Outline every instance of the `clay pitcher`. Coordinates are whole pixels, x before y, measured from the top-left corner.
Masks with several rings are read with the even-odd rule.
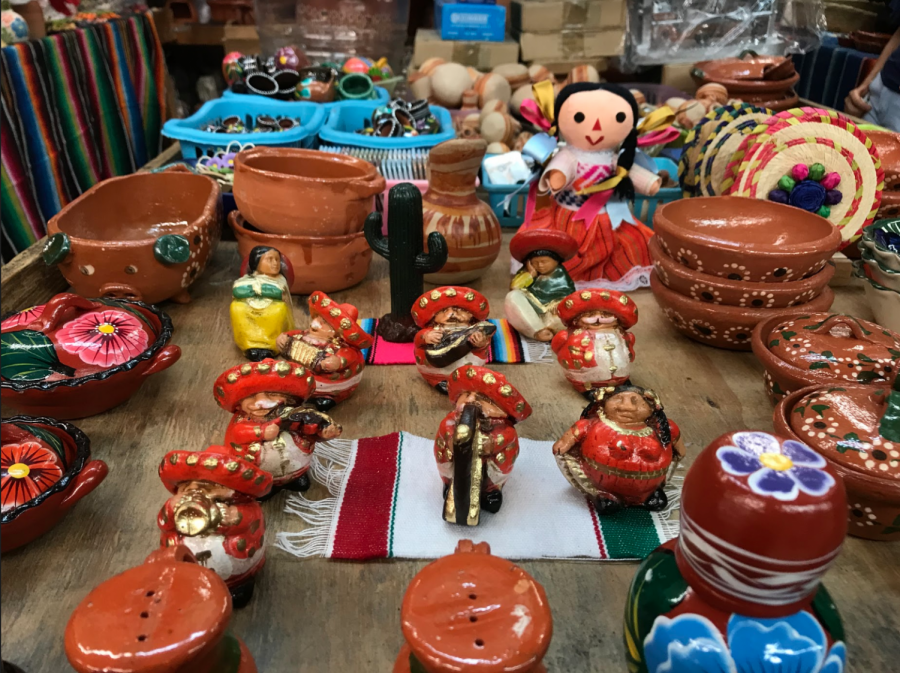
[[[423,222],[425,239],[432,232],[439,232],[446,240],[449,252],[447,262],[438,272],[425,275],[426,282],[441,285],[456,285],[465,284],[481,276],[499,255],[501,244],[501,232],[498,220],[489,205],[480,200],[475,193],[476,180],[487,145],[482,139],[455,139],[439,144],[429,152],[429,188],[423,196]]]

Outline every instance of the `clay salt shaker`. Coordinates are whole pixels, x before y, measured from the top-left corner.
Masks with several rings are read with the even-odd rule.
[[[98,673],[112,671],[124,673],[257,673],[257,668],[250,653],[240,639],[226,632],[232,611],[231,597],[225,584],[213,571],[199,565],[191,552],[184,545],[155,550],[143,564],[108,579],[89,593],[72,614],[65,632],[65,651],[70,663],[78,673]]]
[[[527,572],[510,562],[490,554],[489,544],[461,540],[455,553],[432,562],[416,575],[406,592],[401,609],[401,626],[406,641],[394,665],[395,673],[547,673],[541,661],[549,646],[552,634],[552,618],[544,589]]]
[[[423,196],[424,233],[440,232],[446,240],[449,251],[447,262],[438,272],[425,275],[425,281],[439,285],[462,285],[480,277],[499,255],[501,244],[501,232],[499,223],[490,206],[479,199],[475,191],[477,177],[487,146],[483,139],[453,139],[437,145],[429,152],[429,188]]]

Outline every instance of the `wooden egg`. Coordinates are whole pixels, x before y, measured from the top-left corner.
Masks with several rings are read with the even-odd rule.
[[[422,99],[430,100],[432,96],[432,86],[430,77],[420,71],[415,73],[410,74],[408,78],[410,89],[415,100]]]
[[[508,105],[501,100],[493,99],[485,102],[481,107],[480,117],[483,120],[485,116],[493,112],[507,113]]]
[[[568,78],[568,83],[585,82],[600,83],[600,77],[599,73],[595,67],[591,65],[580,65],[573,68],[570,72]]]
[[[682,104],[676,111],[675,121],[684,129],[692,129],[707,113],[706,107],[698,101],[694,100],[689,100]]]
[[[546,80],[553,81],[555,82],[555,76],[549,69],[542,65],[538,64],[532,64],[528,69],[531,82],[535,83]]]
[[[425,60],[419,69],[419,72],[430,76],[437,67],[446,63],[445,59],[438,57],[432,57]]]
[[[479,94],[473,89],[468,89],[462,93],[462,100],[461,109],[468,110],[468,109],[475,110],[478,108]]]
[[[508,81],[503,76],[493,73],[489,73],[480,78],[473,88],[479,93],[479,98],[482,105],[487,101],[495,99],[502,101],[504,104],[508,104],[511,97],[512,91]]]
[[[530,84],[519,88],[513,93],[510,101],[509,108],[512,113],[516,115],[520,115],[520,107],[525,100],[534,100],[534,93]]]
[[[512,90],[514,91],[520,87],[531,83],[528,67],[522,64],[516,63],[509,63],[496,66],[491,72],[503,76],[509,83]]]
[[[486,152],[488,154],[503,154],[509,152],[510,150],[509,146],[504,143],[500,142],[492,142],[488,144]]]
[[[481,121],[481,135],[488,143],[495,142],[502,142],[508,145],[511,145],[515,136],[516,130],[512,119],[509,115],[498,112],[493,112],[486,116]]]
[[[465,66],[455,63],[445,63],[436,67],[431,76],[431,82],[433,97],[440,105],[450,108],[459,108],[462,101],[462,96],[465,91],[471,88],[471,79]]]
[[[528,140],[532,138],[534,134],[530,132],[526,131],[521,131],[517,136],[513,145],[513,149],[521,152]]]
[[[481,116],[476,112],[468,115],[464,117],[461,123],[461,128],[473,128],[477,131],[480,127],[481,121]]]
[[[696,91],[696,99],[702,102],[708,111],[718,105],[725,105],[728,100],[728,92],[725,86],[717,83],[710,83],[702,86]]]
[[[679,97],[673,97],[666,100],[665,105],[669,106],[673,111],[677,111],[687,100],[687,99]]]

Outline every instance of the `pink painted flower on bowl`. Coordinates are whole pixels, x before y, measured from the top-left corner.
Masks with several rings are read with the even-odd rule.
[[[24,442],[20,444],[11,444],[3,445],[0,451],[0,498],[3,512],[31,501],[61,479],[63,475],[63,467],[57,454],[37,442]]]
[[[39,318],[42,314],[44,309],[44,305],[38,305],[12,315],[7,318],[0,323],[0,330],[7,330],[30,324]]]
[[[125,312],[116,310],[104,310],[83,315],[63,325],[56,334],[56,340],[66,352],[76,355],[86,363],[106,368],[122,364],[147,349],[149,337],[137,318]]]

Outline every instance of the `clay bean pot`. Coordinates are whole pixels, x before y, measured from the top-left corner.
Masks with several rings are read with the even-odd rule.
[[[233,211],[229,216],[229,224],[235,233],[241,257],[246,258],[254,247],[260,245],[275,247],[290,260],[294,271],[294,278],[290,285],[291,294],[309,295],[316,290],[328,293],[345,289],[356,285],[366,277],[373,252],[366,242],[364,231],[340,236],[291,236],[262,233],[250,226],[238,211]]]
[[[866,134],[875,146],[878,153],[885,176],[885,183],[884,187],[885,193],[900,189],[900,133],[885,131],[871,131],[867,130]]]
[[[785,61],[791,62],[784,57],[766,56],[756,56],[742,59],[738,58],[728,58],[696,63],[691,73],[692,77],[697,84],[717,83],[725,86],[731,96],[745,99],[745,94],[757,95],[782,93],[796,85],[801,77],[791,65],[785,65]]]
[[[884,386],[894,379],[900,366],[900,356],[891,354],[900,351],[900,335],[874,323],[845,315],[812,312],[818,310],[809,305],[795,308],[785,315],[777,315],[758,322],[752,337],[752,351],[765,370],[764,378],[770,399],[774,402],[796,390],[813,385],[833,385],[860,384]]]
[[[334,69],[325,67],[307,67],[299,70],[300,82],[296,87],[296,99],[314,102],[329,103],[334,101],[336,86]]]
[[[240,152],[235,158],[233,191],[236,204],[242,215],[259,230],[271,234],[283,234],[293,236],[337,236],[361,232],[366,216],[375,209],[373,197],[385,189],[385,180],[371,163],[352,157],[305,149],[258,147]]]
[[[797,208],[769,201],[730,196],[683,199],[660,205],[654,215],[654,230],[664,251],[672,258],[690,268],[706,274],[734,280],[771,283],[780,283],[803,278],[821,270],[841,244],[840,230],[823,217]]]
[[[0,527],[0,552],[5,553],[29,543],[49,530],[80,500],[96,488],[106,477],[108,468],[104,461],[90,459],[90,442],[87,436],[73,425],[46,417],[16,416],[3,420],[1,429],[3,461],[2,492],[2,523]]]
[[[799,96],[793,88],[773,97],[773,95],[768,93],[756,94],[742,94],[741,100],[745,103],[752,104],[758,107],[766,108],[774,112],[778,112],[799,107],[800,103]]]
[[[788,309],[774,309],[731,306],[694,300],[665,287],[655,270],[651,275],[651,290],[667,318],[678,331],[695,341],[724,349],[746,351],[751,350],[751,337],[757,324],[773,315],[780,315],[794,311],[799,307]],[[833,291],[826,286],[821,294],[802,306],[811,311],[826,311],[832,304],[834,297]]]
[[[784,308],[808,302],[820,295],[835,274],[835,266],[829,263],[820,271],[806,278],[782,283],[757,283],[725,279],[704,274],[677,263],[662,251],[658,238],[654,236],[649,243],[649,250],[657,274],[664,285],[673,291],[701,302],[741,307],[762,308]]]
[[[878,423],[884,411],[889,392],[887,388],[841,384],[841,387],[816,385],[800,389],[783,398],[775,408],[773,421],[776,433],[784,437],[791,437],[807,444],[825,458],[842,478],[847,492],[849,534],[866,539],[887,541],[900,540],[900,527],[895,525],[900,513],[900,464],[897,460],[900,443],[893,443],[880,436]]]
[[[43,254],[46,264],[56,264],[75,292],[86,297],[106,297],[137,300],[152,304],[168,299],[183,303],[189,301],[188,287],[201,275],[220,238],[220,186],[210,178],[190,173],[163,172],[159,173],[137,173],[100,182],[63,208],[48,224],[48,237]]]
[[[140,302],[112,299],[88,300],[71,293],[57,294],[45,305],[34,307],[8,317],[2,321],[2,359],[0,363],[0,393],[3,403],[22,413],[64,419],[83,418],[104,412],[124,402],[134,394],[148,377],[169,367],[181,357],[179,346],[168,345],[173,329],[170,317],[156,307]]]

